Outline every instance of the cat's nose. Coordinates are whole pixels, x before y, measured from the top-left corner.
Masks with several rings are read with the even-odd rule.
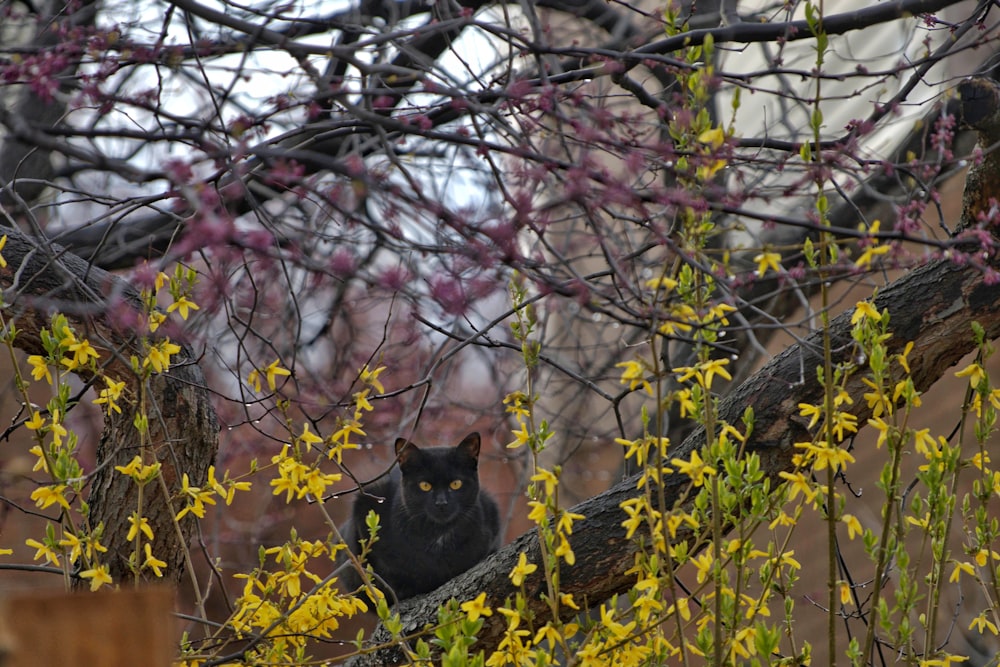
[[[438,494],[435,499],[435,506],[442,507],[448,505],[448,500],[445,494]]]

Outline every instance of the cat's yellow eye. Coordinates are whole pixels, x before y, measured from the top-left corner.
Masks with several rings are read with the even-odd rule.
[[[425,481],[421,481],[419,484],[419,488],[423,491],[425,492],[429,492],[432,488],[432,486],[429,482]]]
[[[462,486],[462,482],[463,481],[455,479],[457,480],[453,480],[450,484],[450,488],[453,490],[457,490],[461,488]]]

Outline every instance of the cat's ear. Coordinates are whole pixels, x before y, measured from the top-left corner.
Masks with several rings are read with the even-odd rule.
[[[473,432],[465,437],[458,445],[457,449],[471,459],[477,462],[480,451],[481,440],[479,432]]]
[[[397,438],[394,445],[396,456],[401,467],[419,451],[416,445],[404,438]]]

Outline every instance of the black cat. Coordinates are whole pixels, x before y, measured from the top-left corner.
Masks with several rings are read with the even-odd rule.
[[[371,510],[381,517],[378,537],[367,557],[367,562],[378,576],[373,580],[392,602],[392,595],[401,600],[430,591],[473,566],[499,547],[499,513],[495,501],[485,492],[481,491],[478,477],[479,433],[471,433],[455,447],[420,448],[405,439],[397,439],[395,449],[399,466],[393,469],[390,475],[367,486],[355,499],[350,519],[340,531],[352,553],[360,554],[360,541],[369,538],[365,517]],[[349,566],[339,579],[344,590],[355,590],[361,583],[356,571]]]

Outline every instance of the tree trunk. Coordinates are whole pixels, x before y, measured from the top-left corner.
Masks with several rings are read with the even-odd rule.
[[[138,292],[128,283],[47,242],[40,243],[13,230],[6,230],[8,240],[2,253],[8,265],[0,270],[6,325],[18,328],[12,344],[30,354],[45,354],[39,332],[50,325],[50,313],[63,312],[82,338],[86,337],[99,352],[104,374],[115,381],[124,381],[129,402],[121,401],[122,413],[105,417],[105,428],[97,450],[96,468],[90,480],[90,526],[104,525],[102,544],[109,548],[104,557],[116,582],[129,577],[128,559],[133,545],[127,541],[129,515],[138,509],[138,490],[134,482],[114,469],[142,453],[134,422],[136,397],[144,396],[149,420],[148,452],[161,463],[163,480],[171,496],[175,495],[183,474],[188,473],[190,486],[203,485],[218,448],[218,427],[203,376],[190,349],[183,345],[167,373],[153,376],[142,388],[128,361],[132,354],[142,354],[137,346],[135,322],[141,310]],[[196,526],[193,517],[183,519],[179,531],[171,517],[184,506],[163,495],[161,486],[155,483],[146,488],[143,509],[155,536],[151,546],[154,555],[167,562],[165,577],[176,580],[182,575],[187,541]]]
[[[985,282],[983,267],[944,259],[920,267],[883,289],[873,302],[876,309],[890,311],[888,354],[901,352],[907,343],[915,345],[907,357],[916,390],[924,391],[975,347],[971,324],[978,321],[990,340],[1000,338],[1000,285]],[[754,428],[745,448],[760,455],[762,469],[775,486],[781,482],[779,472],[792,470],[793,443],[812,440],[806,427],[808,420],[799,416],[798,402],[820,404],[824,389],[813,370],[822,362],[822,332],[815,332],[802,343],[788,348],[721,401],[719,418],[736,425],[748,406],[755,412]],[[634,576],[625,574],[634,564],[635,542],[624,538],[622,502],[636,495],[637,477],[632,477],[571,509],[587,518],[574,524],[571,545],[577,560],[574,566],[561,565],[561,590],[593,606],[632,587]],[[452,597],[467,601],[485,590],[487,606],[499,607],[516,592],[508,577],[522,551],[540,566],[540,553],[536,532],[525,534],[466,573],[429,594],[399,604],[404,634],[414,633],[435,621],[437,607]],[[1000,136],[1000,88],[990,81],[975,79],[962,84],[963,114],[980,133],[980,145],[991,146]],[[994,150],[968,174],[961,230],[973,226],[983,203],[1000,201],[1000,158]],[[850,311],[835,318],[830,324],[834,365],[854,362],[855,348],[851,338]],[[501,614],[486,617],[476,646],[489,652],[501,640],[507,621]],[[526,579],[528,606],[539,624],[549,619],[548,607],[538,598],[544,584],[540,571]],[[845,386],[854,401],[848,408],[862,426],[872,413],[862,395],[866,390],[858,373]],[[397,647],[389,647],[352,659],[351,667],[397,664],[403,660]],[[675,473],[664,478],[665,507],[674,507],[691,482],[687,476]],[[706,443],[704,431],[699,428],[671,452],[683,460]],[[381,626],[372,638],[376,644],[392,640]],[[1000,269],[1000,259],[993,255],[984,261],[994,270]],[[690,541],[692,534],[679,528],[676,540]],[[964,250],[983,250],[975,241]]]

